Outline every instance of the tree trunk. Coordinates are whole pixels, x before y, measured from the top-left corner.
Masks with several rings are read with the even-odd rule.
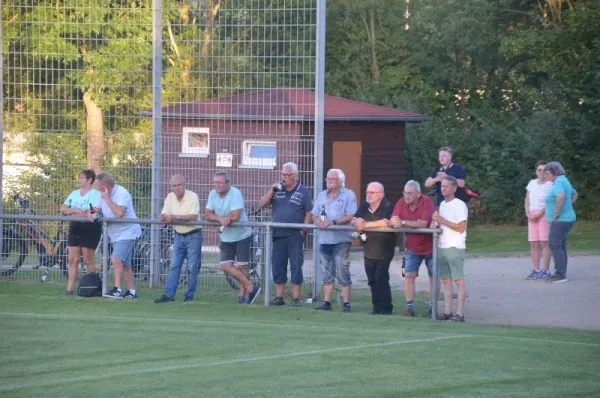
[[[98,105],[93,98],[92,89],[88,89],[84,94],[83,99],[86,111],[87,148],[87,166],[92,169],[97,173],[101,171],[102,164],[105,153],[104,137],[103,130],[102,110]]]
[[[370,36],[371,58],[371,68],[373,81],[378,83],[380,79],[380,69],[378,64],[378,60],[376,50],[375,22],[374,10],[370,8],[369,12],[370,18],[370,28],[371,32]]]
[[[202,41],[201,54],[204,58],[208,54],[211,46],[214,32],[214,26],[219,9],[221,5],[222,0],[207,0],[206,5],[206,26],[202,34]]]

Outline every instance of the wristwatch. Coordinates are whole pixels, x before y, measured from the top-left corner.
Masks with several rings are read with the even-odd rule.
[[[337,221],[335,220],[333,221],[332,222],[333,225],[337,225]]]
[[[404,220],[402,220],[401,224],[402,226],[406,226],[406,221]]]
[[[180,216],[178,214],[175,218],[176,220],[180,220]]]

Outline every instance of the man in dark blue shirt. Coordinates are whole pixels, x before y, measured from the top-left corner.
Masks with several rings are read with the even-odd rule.
[[[450,147],[441,147],[438,152],[439,158],[440,166],[434,170],[424,184],[426,188],[430,188],[435,185],[436,199],[436,205],[438,208],[443,200],[443,196],[441,192],[441,182],[445,176],[452,176],[457,179],[458,188],[454,196],[466,202],[466,194],[464,191],[466,174],[462,166],[452,162],[452,156],[453,152]]]
[[[276,297],[271,301],[271,305],[281,306],[285,305],[284,296],[285,285],[287,281],[287,265],[289,259],[291,275],[293,302],[292,306],[297,307],[301,306],[300,296],[303,279],[302,269],[304,257],[303,245],[307,230],[274,228],[273,235],[272,270],[273,280],[276,285]],[[289,162],[283,165],[281,173],[282,182],[273,184],[268,191],[261,199],[259,205],[262,208],[272,205],[272,221],[282,223],[298,223],[310,224],[312,220],[311,214],[312,206],[312,196],[309,190],[297,180],[298,171],[296,163]]]

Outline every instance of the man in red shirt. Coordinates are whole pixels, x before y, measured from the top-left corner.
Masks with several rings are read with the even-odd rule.
[[[408,316],[415,316],[413,303],[415,294],[415,280],[418,275],[418,270],[424,259],[428,271],[430,282],[430,295],[432,291],[433,277],[432,270],[433,264],[432,251],[433,240],[431,234],[406,233],[405,252],[405,267],[404,290],[407,306],[405,314]],[[426,228],[430,225],[434,211],[434,206],[432,201],[428,197],[421,195],[420,183],[410,179],[405,185],[403,194],[403,198],[399,199],[394,208],[390,222],[390,225],[395,228],[401,227],[408,228]],[[429,302],[429,308],[428,315],[431,315],[431,302]]]

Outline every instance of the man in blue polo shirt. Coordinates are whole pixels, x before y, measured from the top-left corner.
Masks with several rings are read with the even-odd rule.
[[[444,199],[444,198],[441,192],[441,181],[447,176],[453,176],[456,180],[458,185],[455,197],[466,202],[467,195],[464,190],[466,174],[464,168],[459,164],[452,162],[453,150],[449,147],[441,147],[438,152],[439,157],[440,167],[436,168],[427,179],[424,184],[426,188],[430,188],[435,185],[436,199],[435,204],[438,208]]]
[[[332,225],[345,225],[351,222],[357,209],[357,203],[355,193],[349,189],[345,188],[345,176],[341,169],[332,169],[327,172],[326,183],[327,189],[319,193],[312,211],[312,216],[314,224],[323,229],[319,234],[319,253],[323,279],[324,293],[324,304],[315,309],[322,310],[331,310],[331,300],[333,293],[336,275],[342,290],[343,302],[342,312],[351,313],[350,299],[351,291],[350,255],[351,241],[349,231],[331,231],[326,229]]]
[[[276,297],[271,301],[271,305],[281,306],[285,305],[284,292],[287,281],[287,265],[289,259],[291,275],[293,302],[292,306],[297,307],[301,306],[300,296],[303,279],[302,267],[304,258],[303,245],[307,230],[274,228],[273,235],[272,270],[273,280],[276,285]],[[259,204],[260,209],[272,205],[272,221],[280,223],[298,223],[311,224],[312,197],[310,191],[297,180],[298,170],[296,163],[288,162],[283,165],[281,173],[282,182],[273,184],[268,191],[261,199]]]

